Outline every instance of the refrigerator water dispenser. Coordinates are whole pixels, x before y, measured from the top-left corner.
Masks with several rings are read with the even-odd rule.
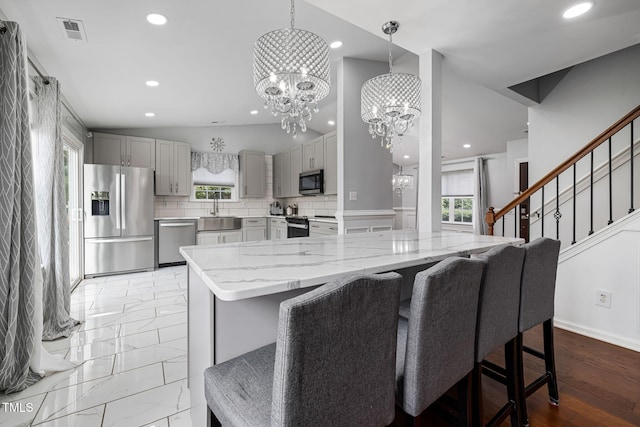
[[[93,216],[109,216],[109,191],[91,191],[91,208]]]

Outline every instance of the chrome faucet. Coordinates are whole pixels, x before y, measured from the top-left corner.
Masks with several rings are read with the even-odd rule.
[[[210,214],[214,216],[217,216],[219,212],[219,200],[217,199],[213,199],[214,205],[213,209],[210,210]]]

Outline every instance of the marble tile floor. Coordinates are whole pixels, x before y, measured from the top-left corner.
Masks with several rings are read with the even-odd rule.
[[[187,279],[186,266],[162,268],[152,272],[135,273],[84,280],[73,292],[71,298],[71,315],[82,322],[70,337],[43,344],[49,352],[81,364],[76,368],[48,376],[22,392],[0,396],[0,427],[11,426],[77,427],[121,426],[192,427],[189,412],[189,391],[186,384],[187,370],[187,312],[186,295]]]

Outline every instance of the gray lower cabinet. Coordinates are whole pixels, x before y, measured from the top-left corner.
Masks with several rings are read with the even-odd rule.
[[[258,241],[267,239],[267,218],[242,218],[242,228],[243,240],[244,242],[251,241]]]
[[[269,239],[272,240],[287,239],[287,221],[283,218],[269,218]]]
[[[198,232],[196,238],[196,245],[214,245],[219,244],[241,242],[243,237],[243,234],[241,230],[232,230],[234,231],[212,232]]]
[[[309,235],[310,237],[326,235],[333,235],[338,234],[338,225],[335,223],[321,222],[310,220],[309,223]]]

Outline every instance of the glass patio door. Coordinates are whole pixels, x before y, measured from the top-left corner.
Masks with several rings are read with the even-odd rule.
[[[80,281],[82,273],[81,269],[82,251],[82,210],[80,204],[81,197],[80,154],[81,149],[65,137],[64,142],[64,155],[65,189],[66,201],[69,230],[69,264],[70,282],[69,286],[72,288],[77,285]]]

